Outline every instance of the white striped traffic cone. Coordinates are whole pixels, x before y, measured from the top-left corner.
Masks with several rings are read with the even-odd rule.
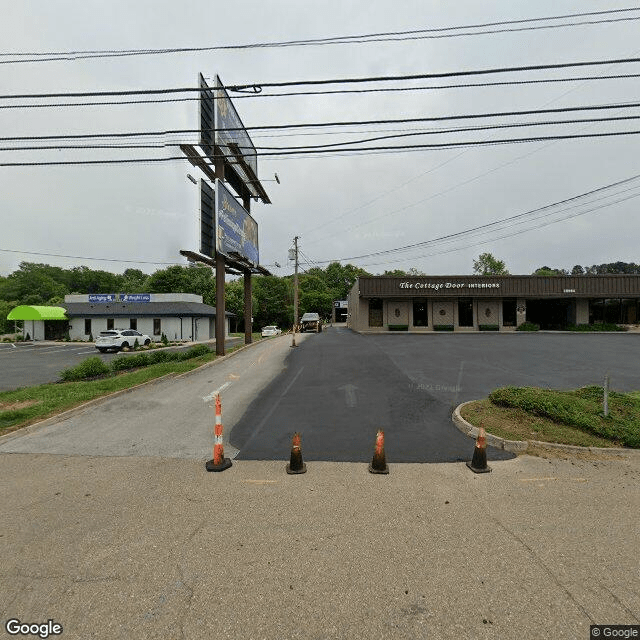
[[[206,463],[206,471],[217,472],[222,471],[232,466],[232,461],[228,458],[224,458],[223,443],[222,439],[223,429],[221,414],[221,403],[219,394],[217,394],[215,401],[215,409],[216,411],[214,432],[215,436],[215,442],[213,450],[213,459]]]

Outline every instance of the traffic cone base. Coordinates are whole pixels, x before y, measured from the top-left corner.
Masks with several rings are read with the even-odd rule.
[[[384,434],[382,430],[378,430],[376,438],[376,444],[372,461],[369,465],[369,472],[376,474],[389,474],[389,469],[386,460],[384,450]]]
[[[220,464],[215,464],[214,460],[206,461],[206,470],[209,472],[218,472],[223,471],[228,468],[232,466],[232,461],[228,458],[224,458]]]
[[[287,474],[301,474],[306,472],[306,465],[303,461],[301,450],[301,439],[300,434],[296,432],[293,437],[290,461],[286,468]]]
[[[476,444],[474,450],[472,461],[465,464],[475,473],[486,473],[491,471],[491,468],[487,465],[486,448],[486,436],[485,429],[481,426],[478,433]]]

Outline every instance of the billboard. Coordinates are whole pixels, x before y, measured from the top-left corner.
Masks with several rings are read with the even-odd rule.
[[[200,182],[201,199],[200,206],[200,252],[204,255],[211,258],[215,258],[215,219],[214,208],[215,204],[214,191],[202,178]]]
[[[219,77],[216,74],[214,89],[214,118],[215,142],[223,154],[233,162],[235,161],[235,154],[229,145],[235,145],[245,161],[251,168],[257,180],[257,152],[226,90]],[[246,175],[242,168],[236,164],[234,168],[246,182],[251,182],[252,178]]]
[[[259,265],[258,236],[258,227],[257,223],[236,199],[220,180],[215,181],[215,208],[216,250],[233,260],[239,260],[247,262],[255,266]]]

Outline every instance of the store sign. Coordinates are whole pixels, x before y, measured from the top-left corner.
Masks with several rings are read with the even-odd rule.
[[[147,293],[129,294],[119,293],[121,294],[88,294],[88,301],[91,303],[112,303],[117,301],[122,302],[151,302],[151,294]]]
[[[88,302],[98,303],[102,303],[115,302],[116,298],[116,294],[88,294]]]
[[[130,302],[147,303],[151,301],[150,298],[151,294],[145,293],[140,293],[136,294],[120,294],[120,301],[125,302]]]
[[[406,281],[399,283],[399,288],[404,289],[424,290],[429,289],[437,291],[443,289],[496,289],[501,287],[500,283],[492,282],[473,282],[469,283],[461,282],[412,282]]]

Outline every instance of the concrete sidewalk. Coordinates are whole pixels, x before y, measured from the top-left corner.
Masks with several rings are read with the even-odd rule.
[[[637,545],[640,526],[640,465],[637,459],[549,460],[527,456],[493,463],[493,473],[474,476],[463,464],[391,464],[389,476],[369,475],[366,464],[310,462],[306,475],[287,476],[282,462],[235,461],[232,468],[220,474],[207,474],[203,461],[159,458],[70,456],[14,453],[0,455],[0,495],[2,499],[0,593],[2,628],[10,617],[31,623],[52,620],[63,625],[63,639],[191,639],[215,637],[228,639],[491,638],[507,639],[588,638],[590,623],[637,624],[640,619],[640,583]]]

